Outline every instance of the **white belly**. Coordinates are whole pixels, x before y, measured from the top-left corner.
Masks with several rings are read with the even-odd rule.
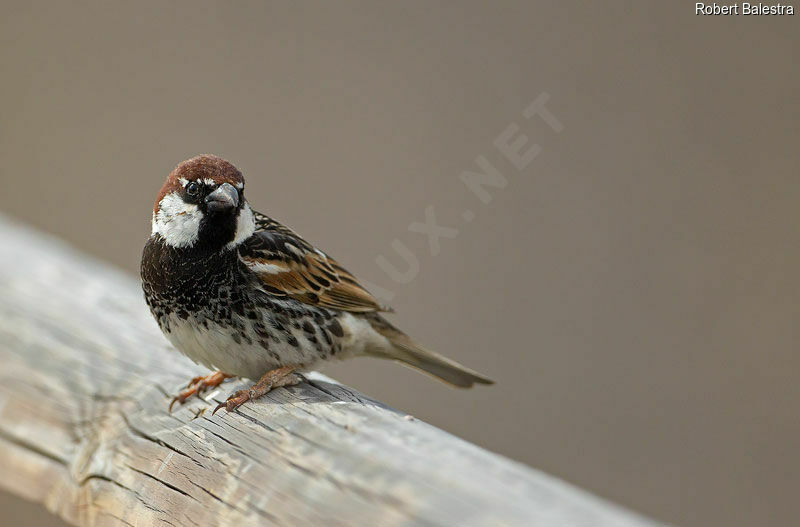
[[[212,370],[256,380],[266,372],[281,366],[302,364],[307,367],[317,361],[320,357],[301,333],[293,332],[301,345],[296,347],[284,342],[269,341],[269,350],[261,345],[255,331],[247,324],[245,330],[250,341],[241,337],[237,343],[233,336],[233,329],[209,321],[207,328],[194,322],[191,316],[185,320],[170,314],[170,332],[165,332],[165,337],[180,351],[196,363],[203,365]]]

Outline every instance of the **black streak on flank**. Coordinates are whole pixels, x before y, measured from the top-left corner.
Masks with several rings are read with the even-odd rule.
[[[338,320],[334,319],[329,323],[328,328],[332,334],[338,337],[343,337],[344,333],[342,328]]]

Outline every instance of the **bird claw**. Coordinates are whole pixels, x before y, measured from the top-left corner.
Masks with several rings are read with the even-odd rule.
[[[181,393],[175,396],[171,401],[168,408],[168,412],[171,413],[174,405],[176,402],[180,402],[180,405],[184,403],[188,397],[184,397],[182,391]]]
[[[225,402],[219,403],[212,413],[212,416],[220,409],[224,407],[228,413],[233,411],[252,398],[251,395],[250,390],[239,390],[231,395]]]
[[[171,401],[169,405],[169,412],[171,413],[175,402],[182,404],[193,395],[200,395],[209,388],[219,386],[223,381],[231,376],[220,372],[216,372],[206,376],[197,376],[192,379],[187,386],[187,388],[178,393]]]
[[[193,387],[193,385],[197,384],[204,380],[207,376],[200,375],[200,376],[193,377],[187,385],[186,387],[189,388]]]
[[[275,388],[295,385],[302,381],[302,376],[293,372],[298,366],[287,366],[272,370],[263,375],[258,382],[246,390],[240,390],[234,393],[224,402],[219,404],[212,413],[212,417],[219,409],[225,407],[228,412],[232,412],[246,402],[260,397]]]
[[[199,396],[204,388],[199,388],[190,384],[185,390],[182,390],[179,394],[172,398],[168,408],[169,413],[171,413],[174,405],[177,402],[181,404],[181,405],[193,395],[196,394]]]

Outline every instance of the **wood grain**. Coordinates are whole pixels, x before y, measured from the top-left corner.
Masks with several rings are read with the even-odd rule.
[[[138,281],[74,251],[60,242],[0,217],[0,488],[42,504],[69,522],[80,525],[173,525],[478,526],[646,526],[655,524],[544,474],[477,447],[317,374],[298,386],[279,389],[231,414],[203,412],[244,382],[228,382],[206,396],[207,402],[195,399],[170,415],[167,411],[168,396],[195,374],[206,373],[171,349],[145,308]]]

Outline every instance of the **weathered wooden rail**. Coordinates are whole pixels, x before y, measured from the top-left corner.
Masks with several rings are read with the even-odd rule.
[[[544,474],[477,447],[316,374],[308,383],[279,389],[231,414],[196,413],[225,397],[238,383],[226,383],[223,390],[208,394],[209,405],[197,399],[170,415],[167,411],[168,396],[190,377],[204,372],[169,348],[146,309],[136,280],[72,250],[60,242],[0,217],[0,488],[43,505],[73,525],[179,525],[472,526],[530,526],[643,527],[655,524]]]

